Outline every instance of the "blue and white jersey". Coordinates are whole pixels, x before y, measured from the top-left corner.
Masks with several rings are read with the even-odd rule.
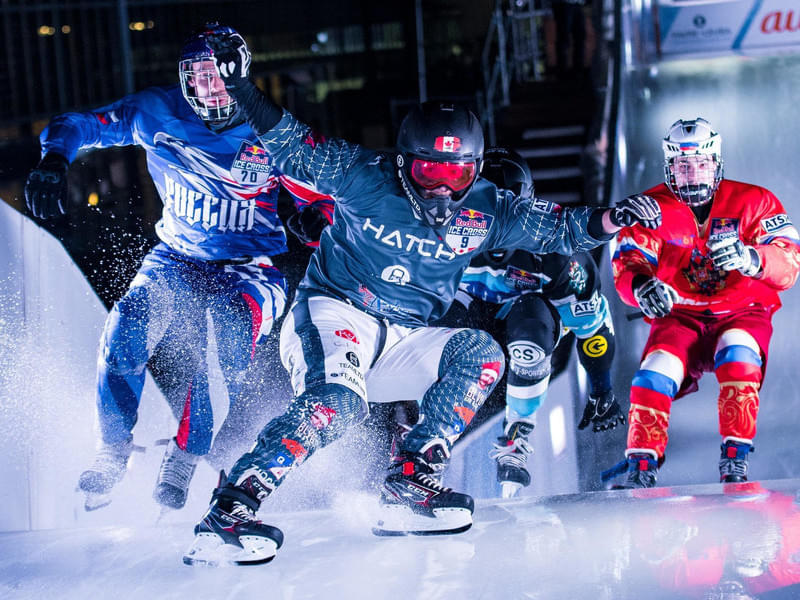
[[[557,252],[568,255],[604,243],[588,234],[587,226],[594,208],[560,208],[551,203],[537,199],[517,201],[512,192],[499,189],[487,180],[479,179],[458,212],[446,227],[435,229],[417,219],[408,202],[392,161],[385,156],[339,139],[322,140],[314,136],[309,127],[284,110],[282,118],[273,129],[259,137],[282,173],[336,199],[333,223],[323,231],[319,247],[312,257],[299,290],[309,293],[320,292],[348,300],[365,311],[399,324],[418,326],[443,316],[452,301],[464,270],[475,255],[487,248],[514,247],[537,253]]]
[[[559,313],[563,325],[572,330],[580,337],[593,334],[609,317],[607,300],[600,290],[601,284],[598,268],[590,253],[580,252],[570,257],[559,254],[538,255],[519,250],[507,250],[496,252],[484,252],[475,257],[466,270],[459,286],[458,300],[465,304],[474,298],[493,304],[502,305],[497,314],[497,318],[505,318],[514,301],[525,294],[537,294],[547,300]],[[471,298],[465,298],[461,293],[465,293]]]
[[[246,122],[220,133],[209,130],[186,102],[178,86],[152,88],[125,97],[114,103],[89,112],[67,113],[54,117],[40,137],[43,155],[51,151],[61,154],[71,162],[81,148],[102,148],[112,146],[139,145],[145,149],[148,169],[163,203],[162,216],[156,226],[157,236],[175,251],[204,261],[278,254],[287,251],[285,231],[276,213],[280,174],[274,167],[272,159],[259,143],[252,129]]]

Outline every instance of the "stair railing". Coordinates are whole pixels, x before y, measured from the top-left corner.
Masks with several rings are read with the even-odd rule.
[[[482,62],[484,81],[481,117],[491,145],[496,145],[496,109],[510,105],[510,87],[512,79],[518,82],[540,80],[544,70],[544,61],[540,46],[542,35],[542,17],[550,13],[549,8],[536,8],[536,0],[496,0],[482,54]]]

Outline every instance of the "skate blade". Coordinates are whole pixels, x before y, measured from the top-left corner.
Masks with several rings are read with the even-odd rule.
[[[83,492],[85,494],[84,509],[87,512],[91,512],[107,506],[111,503],[111,498],[110,493],[105,493]]]
[[[277,551],[277,544],[273,540],[260,536],[240,536],[241,547],[225,543],[219,535],[210,533],[197,533],[192,545],[183,557],[184,564],[198,566],[242,566],[264,564],[274,559]]]
[[[472,525],[472,514],[469,510],[462,508],[444,508],[434,509],[434,517],[422,515],[413,512],[410,507],[403,506],[383,505],[381,509],[381,517],[372,529],[372,533],[377,536],[430,535],[443,535],[460,533],[468,530]]]
[[[501,482],[501,494],[503,499],[508,499],[516,497],[523,486],[519,483],[513,482]]]

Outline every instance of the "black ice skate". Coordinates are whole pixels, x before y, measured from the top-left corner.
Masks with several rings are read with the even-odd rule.
[[[721,455],[719,464],[720,482],[726,483],[747,482],[748,457],[749,453],[754,451],[754,447],[750,443],[736,441],[729,439],[721,445]]]
[[[159,504],[169,509],[179,509],[184,506],[187,498],[189,485],[194,474],[197,463],[200,457],[185,451],[178,446],[176,439],[173,438],[167,441],[167,447],[162,461],[153,495],[154,500]]]
[[[460,533],[472,527],[473,499],[468,495],[455,492],[441,485],[439,479],[449,457],[449,453],[443,442],[437,440],[422,453],[401,453],[394,458],[383,486],[381,498],[381,517],[373,531],[374,535],[387,536],[412,534],[417,535],[431,535]]]
[[[520,489],[530,485],[531,477],[526,467],[528,455],[533,454],[533,449],[528,440],[528,436],[534,428],[534,424],[524,421],[519,421],[504,425],[504,435],[497,438],[498,442],[489,453],[489,457],[497,461],[497,480],[502,485],[502,498],[511,498],[517,495]]]
[[[605,482],[623,473],[626,475],[624,483],[612,485],[610,489],[614,490],[621,489],[629,489],[648,488],[655,487],[657,478],[657,471],[659,467],[659,462],[654,455],[646,452],[640,453],[632,453],[623,461],[601,474],[601,480]]]
[[[224,483],[226,479],[224,472],[221,472],[219,487],[214,490],[211,505],[201,521],[195,528],[195,539],[183,558],[183,562],[188,565],[222,566],[227,565],[253,565],[267,563],[274,558],[283,541],[283,533],[277,528],[263,523],[256,519],[255,515],[261,503],[240,488]]]
[[[110,493],[114,485],[120,482],[125,474],[130,456],[135,448],[131,435],[127,440],[114,444],[103,443],[96,454],[92,466],[80,475],[78,485],[78,490],[86,494],[84,507],[87,512],[104,507],[110,503]]]

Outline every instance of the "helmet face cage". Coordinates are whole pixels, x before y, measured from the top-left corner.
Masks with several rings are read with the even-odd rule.
[[[466,108],[439,102],[427,102],[412,109],[402,122],[397,141],[397,171],[404,191],[416,215],[432,227],[446,226],[463,203],[474,184],[481,167],[483,152],[483,133],[477,117]],[[443,185],[451,191],[448,195],[437,195],[430,192]]]
[[[687,205],[695,207],[704,205],[711,201],[723,176],[723,161],[721,155],[721,136],[713,131],[709,122],[701,118],[691,120],[678,120],[671,127],[662,143],[665,158],[664,169],[666,183],[675,196]],[[712,181],[691,183],[684,176],[679,183],[677,176],[680,164],[676,164],[676,159],[685,157],[705,157],[712,160],[715,167]],[[682,164],[688,161],[677,161]]]
[[[534,185],[531,172],[526,160],[515,151],[498,147],[486,149],[481,176],[490,181],[502,189],[507,189],[513,191],[518,196],[525,198],[530,198],[534,196]]]
[[[229,33],[237,33],[232,28],[211,23],[202,31],[192,36],[184,43],[179,64],[179,78],[183,96],[197,115],[205,122],[218,122],[228,120],[236,111],[236,101],[228,95],[214,64],[212,48],[207,44],[207,37],[212,34]]]

